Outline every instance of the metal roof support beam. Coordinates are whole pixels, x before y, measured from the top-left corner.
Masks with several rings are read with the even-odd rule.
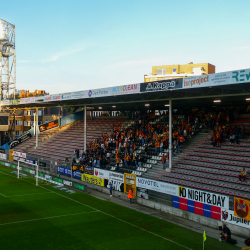
[[[87,133],[86,135],[87,131],[86,129],[87,127],[87,122],[86,124],[87,116],[87,107],[85,104],[84,109],[84,151],[86,154],[86,143]]]
[[[169,103],[169,153],[168,151],[169,155],[169,168],[171,171],[172,165],[172,101],[170,98]]]

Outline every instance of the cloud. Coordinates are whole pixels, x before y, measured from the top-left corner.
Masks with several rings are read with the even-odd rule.
[[[44,62],[52,62],[56,61],[62,57],[73,54],[79,52],[83,51],[84,50],[82,47],[81,49],[67,50],[59,52],[52,57],[48,59],[44,60]]]

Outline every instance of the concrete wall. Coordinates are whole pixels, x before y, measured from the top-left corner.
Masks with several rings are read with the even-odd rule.
[[[137,197],[137,203],[165,212],[171,214],[188,219],[207,226],[218,229],[218,227],[223,225],[223,222],[210,218],[193,213],[183,210],[166,205],[161,204],[156,202]],[[248,238],[250,233],[250,229],[245,228],[235,225],[228,223],[226,223],[230,229],[232,233],[232,234],[239,235],[243,237]]]

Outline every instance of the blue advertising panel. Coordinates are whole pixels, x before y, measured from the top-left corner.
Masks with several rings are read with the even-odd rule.
[[[69,176],[71,176],[71,169],[69,168],[64,167],[60,166],[57,166],[57,173],[63,174]],[[78,170],[74,171],[73,171],[72,175],[74,178],[81,179],[81,172]]]

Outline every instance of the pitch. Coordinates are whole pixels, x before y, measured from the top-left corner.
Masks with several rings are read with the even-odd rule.
[[[55,184],[47,185],[35,186],[35,179],[29,176],[17,180],[17,176],[11,173],[13,170],[0,166],[0,240],[2,249],[69,249],[173,249],[177,250],[190,249],[202,249],[202,235],[176,225],[113,203],[108,201],[98,199],[89,195],[80,192],[68,193],[54,188]],[[205,244],[205,249],[229,249],[239,249],[238,247],[223,243],[215,239],[207,237]]]

